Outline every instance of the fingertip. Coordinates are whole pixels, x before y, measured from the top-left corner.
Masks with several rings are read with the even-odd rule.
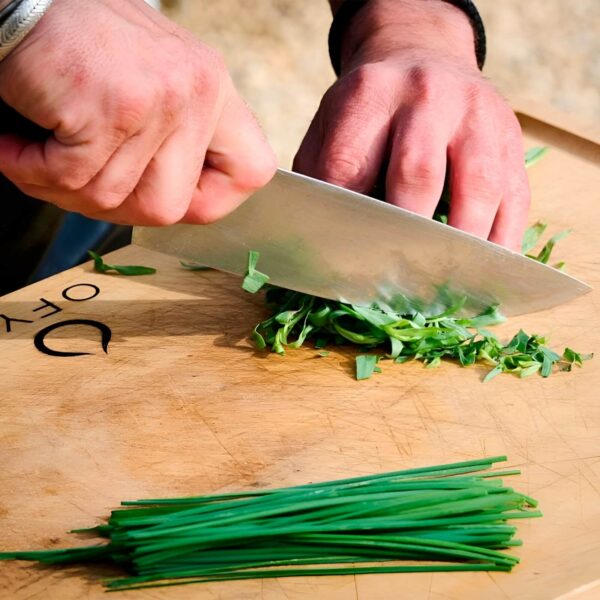
[[[253,192],[242,188],[227,174],[207,166],[203,171],[197,188],[194,192],[188,208],[181,222],[191,224],[207,225],[215,222],[223,218],[232,212],[248,198]]]

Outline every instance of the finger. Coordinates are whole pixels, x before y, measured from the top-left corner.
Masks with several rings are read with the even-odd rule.
[[[524,232],[526,228],[531,198],[529,183],[523,159],[523,148],[521,131],[515,117],[514,119],[515,125],[507,136],[507,143],[503,153],[505,169],[504,175],[505,183],[505,191],[489,237],[491,241],[507,247],[520,253]]]
[[[238,187],[254,190],[262,186],[271,179],[276,169],[276,159],[273,151],[267,141],[255,118],[243,100],[232,87],[227,99],[224,104],[211,140],[208,146],[207,158],[211,167],[228,175]]]
[[[80,190],[92,180],[115,151],[127,137],[123,131],[109,136],[98,133],[97,138],[83,141],[70,138],[59,139],[56,134],[44,141],[32,141],[16,135],[0,135],[0,169],[7,178],[16,183],[25,184],[68,191]]]
[[[321,121],[321,107],[319,109],[312,120],[307,131],[293,160],[292,167],[293,171],[307,175],[312,177],[316,177],[315,171],[319,161],[320,150],[323,142],[323,137]]]
[[[386,96],[381,93],[381,77],[389,78],[389,74],[382,73],[371,65],[367,68],[358,69],[339,82],[326,94],[294,160],[294,169],[305,174],[355,191],[369,193],[376,183],[386,151],[392,112]]]
[[[152,124],[145,130],[127,139],[113,154],[100,172],[86,186],[76,190],[66,190],[54,187],[22,185],[23,191],[34,197],[48,201],[66,210],[75,211],[90,217],[108,220],[117,218],[127,223],[132,222],[122,209],[118,216],[107,214],[123,204],[137,186],[153,157],[162,144],[166,133]]]
[[[503,186],[501,181],[502,161],[497,148],[497,137],[493,131],[488,131],[484,128],[474,131],[466,129],[464,136],[451,144],[449,148],[450,178],[450,194],[451,198],[448,224],[487,240],[492,228],[503,194]]]
[[[395,205],[427,217],[432,217],[441,196],[445,180],[447,147],[450,134],[446,121],[441,114],[437,116],[427,109],[417,110],[407,107],[397,114],[392,149],[386,179],[386,200]]]
[[[180,221],[186,212],[191,201],[202,167],[204,152],[199,144],[195,144],[196,136],[190,135],[189,131],[181,129],[168,137],[148,163],[135,188],[117,208],[92,215],[96,218],[115,222],[151,226],[169,225]]]
[[[194,223],[208,223],[219,219],[232,211],[256,190],[270,181],[276,171],[276,158],[256,121],[241,98],[233,90],[225,103],[206,155],[205,163],[184,221]]]
[[[251,193],[246,188],[242,188],[226,173],[205,164],[200,177],[200,184],[194,189],[191,201],[187,211],[181,222],[195,224],[208,224],[217,221],[233,211],[248,198]]]

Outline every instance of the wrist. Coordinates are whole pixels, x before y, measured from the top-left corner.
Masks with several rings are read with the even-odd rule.
[[[2,21],[0,24],[0,61],[7,57],[23,40],[32,30],[43,16],[54,0],[22,0],[8,3],[3,7]]]
[[[391,56],[404,55],[411,56],[420,55],[439,56],[456,61],[477,69],[477,60],[474,50],[475,43],[473,29],[469,17],[459,8],[443,0],[370,0],[360,11],[360,15],[351,22],[342,41],[341,48],[341,74],[345,73],[361,64],[380,61]]]

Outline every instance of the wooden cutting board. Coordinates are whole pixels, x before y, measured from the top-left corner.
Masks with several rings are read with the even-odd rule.
[[[0,299],[0,470],[0,550],[60,547],[74,543],[67,529],[95,524],[123,499],[194,494],[252,487],[279,486],[501,454],[523,470],[513,486],[539,499],[545,518],[519,524],[521,565],[511,574],[483,573],[384,575],[235,582],[140,591],[126,597],[219,599],[292,598],[376,600],[398,598],[493,599],[510,598],[599,598],[600,590],[600,356],[572,372],[522,380],[504,375],[482,385],[483,367],[465,369],[453,364],[426,370],[419,364],[384,365],[384,373],[361,383],[353,379],[353,351],[341,350],[320,358],[313,348],[291,351],[285,358],[254,351],[246,338],[254,323],[266,314],[261,299],[241,292],[239,279],[215,272],[188,272],[175,259],[130,246],[109,256],[114,263],[157,266],[157,275],[133,278],[97,274],[88,263]],[[574,233],[558,247],[555,258],[567,260],[569,271],[597,288],[591,294],[550,311],[514,318],[497,330],[506,338],[520,329],[549,335],[553,347],[571,346],[583,352],[600,351],[600,191],[599,146],[581,136],[521,114],[527,146],[551,145],[551,153],[530,172],[534,201],[531,218],[550,222],[549,233],[572,227]],[[116,573],[97,568],[52,570],[25,563],[0,563],[0,598],[80,599],[104,597],[100,579]],[[111,327],[112,339],[105,354],[100,345],[100,332],[88,326],[64,326],[46,336],[53,350],[91,353],[73,357],[47,356],[34,348],[34,334],[52,324],[73,319],[93,319]]]

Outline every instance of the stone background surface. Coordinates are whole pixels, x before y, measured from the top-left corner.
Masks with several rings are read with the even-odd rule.
[[[259,119],[283,166],[289,165],[323,93],[334,80],[327,53],[326,40],[331,18],[327,0],[162,0],[164,12],[224,54],[236,85]],[[592,126],[600,120],[600,0],[478,0],[477,4],[486,24],[489,50],[485,73],[509,97],[521,96],[552,105]]]

